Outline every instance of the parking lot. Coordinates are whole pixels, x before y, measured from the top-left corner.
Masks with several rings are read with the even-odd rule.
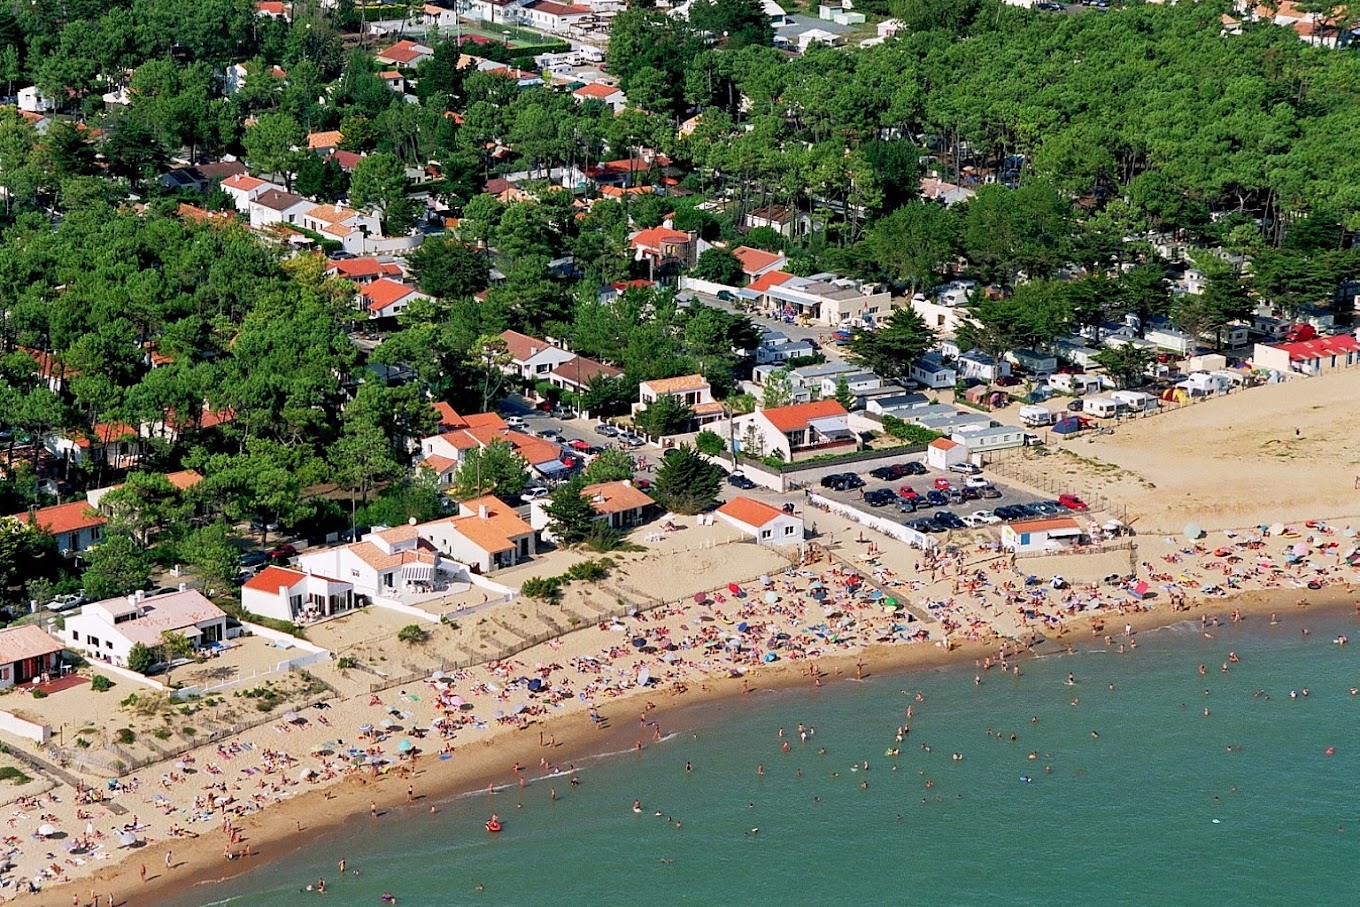
[[[853,473],[865,483],[862,487],[839,490],[811,482],[810,490],[827,498],[848,504],[867,513],[909,525],[925,518],[934,521],[937,514],[950,514],[958,524],[921,531],[938,532],[968,528],[984,528],[1019,519],[1034,519],[1052,515],[1081,515],[1055,505],[1056,501],[997,481],[984,470],[975,482],[985,480],[992,490],[972,489],[978,496],[974,498],[966,491],[968,476],[957,472],[944,472],[926,467],[924,473],[889,480],[874,478],[867,469]],[[1048,502],[1053,513],[1029,512],[1017,515],[1011,520],[964,520],[980,512],[991,514],[998,508],[1043,504]],[[909,488],[916,496],[913,511],[903,509],[903,492]],[[888,503],[872,506],[873,492],[881,492],[884,499],[888,499],[887,491],[893,493]],[[946,481],[950,490],[960,492],[951,498],[950,492],[939,486]],[[968,495],[967,499],[959,501],[959,495]]]

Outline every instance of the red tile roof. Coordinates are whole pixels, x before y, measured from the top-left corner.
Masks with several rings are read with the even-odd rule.
[[[576,16],[589,14],[592,10],[588,7],[570,4],[559,3],[554,0],[537,0],[526,5],[526,8],[552,16]]]
[[[1291,360],[1296,361],[1351,353],[1360,351],[1360,341],[1349,335],[1337,335],[1335,336],[1320,337],[1310,340],[1291,343],[1278,344],[1276,348],[1287,352]]]
[[[780,270],[774,270],[765,273],[759,277],[749,285],[749,289],[758,292],[763,292],[774,286],[781,285],[795,275]]]
[[[765,525],[774,519],[784,515],[780,510],[764,502],[744,497],[736,497],[717,508],[717,512],[725,515],[744,524],[756,527]]]
[[[194,470],[182,470],[175,472],[166,474],[166,478],[174,488],[181,491],[188,490],[203,481],[203,476]]]
[[[84,501],[39,508],[34,515],[27,512],[12,515],[16,519],[55,535],[101,526],[107,523],[107,519],[96,512]]]
[[[811,420],[849,415],[844,407],[835,400],[820,400],[760,411],[765,418],[777,429],[782,432],[796,431],[807,427]]]
[[[590,384],[595,377],[613,378],[622,375],[621,370],[585,357],[576,356],[553,369],[549,374],[562,380],[583,387]]]
[[[753,275],[772,267],[783,260],[784,256],[745,246],[740,246],[733,250],[733,254],[741,264],[744,274]]]
[[[415,288],[386,277],[382,277],[360,288],[360,293],[368,302],[368,310],[377,312],[399,301],[409,295],[416,292]]]
[[[337,150],[332,153],[330,157],[336,161],[344,172],[349,172],[366,156],[362,154],[341,150]]]
[[[942,437],[931,441],[928,446],[934,448],[941,450],[949,450],[960,445],[951,439]]]
[[[1069,517],[1060,517],[1058,518],[1034,520],[1011,523],[1006,527],[1018,534],[1051,531],[1056,529],[1079,530],[1080,527],[1076,520]]]
[[[31,658],[43,656],[63,650],[65,646],[34,624],[7,627],[0,631],[0,664],[9,665]]]
[[[581,98],[590,98],[604,100],[622,91],[619,87],[598,82],[582,86],[573,92],[574,96]]]
[[[590,500],[592,507],[597,514],[603,515],[644,508],[651,505],[655,502],[642,491],[626,481],[615,481],[584,486],[581,493]]]
[[[642,231],[631,238],[631,245],[636,248],[641,248],[659,251],[663,244],[670,245],[678,245],[685,244],[691,241],[689,234],[663,227],[654,227]]]
[[[403,40],[382,51],[376,55],[378,59],[389,60],[396,63],[410,63],[423,56],[428,56],[429,50],[424,46],[408,40]]]
[[[300,571],[269,565],[243,584],[243,588],[265,593],[276,594],[281,586],[290,589],[300,581],[305,578],[306,574]]]
[[[332,264],[331,269],[344,278],[352,280],[359,280],[383,277],[401,277],[401,269],[397,264],[390,262],[381,262],[372,256],[359,258],[337,261]]]
[[[511,356],[517,362],[523,362],[528,360],[538,353],[553,346],[545,340],[534,337],[510,330],[506,330],[498,336],[504,341]]]

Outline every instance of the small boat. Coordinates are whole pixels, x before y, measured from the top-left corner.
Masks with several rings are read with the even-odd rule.
[[[485,823],[486,830],[491,833],[498,833],[502,831],[502,826],[497,815],[493,814],[491,818]]]

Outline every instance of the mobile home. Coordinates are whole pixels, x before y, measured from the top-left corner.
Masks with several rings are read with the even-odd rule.
[[[1143,391],[1114,391],[1109,395],[1111,399],[1127,407],[1127,411],[1136,413],[1153,411],[1158,407],[1157,397],[1144,392]]]
[[[1051,425],[1056,419],[1055,413],[1041,406],[1022,406],[1019,411],[1019,416],[1023,425],[1027,427],[1043,427]]]
[[[1103,419],[1114,418],[1120,414],[1124,407],[1114,399],[1103,397],[1094,397],[1083,400],[1083,413]]]

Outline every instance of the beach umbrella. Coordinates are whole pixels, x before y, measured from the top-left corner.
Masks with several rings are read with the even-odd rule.
[[[825,584],[819,580],[815,580],[809,584],[809,589],[825,589]]]
[[[533,678],[528,681],[527,688],[532,692],[540,692],[543,688],[543,681],[538,678]]]
[[[1273,536],[1282,535],[1286,530],[1285,524],[1277,522],[1271,525],[1268,530],[1268,533]]]
[[[1306,556],[1309,552],[1309,546],[1302,542],[1292,545],[1292,551],[1296,556],[1301,557]]]
[[[358,729],[360,733],[365,735],[370,734],[374,729],[374,725],[367,723],[359,725]]]
[[[414,748],[414,744],[408,739],[402,739],[399,743],[397,748],[399,752],[409,752]]]
[[[1185,525],[1183,532],[1185,538],[1192,541],[1200,539],[1204,534],[1202,527],[1198,523],[1190,522]]]
[[[380,726],[384,729],[390,729],[396,725],[396,722],[389,718],[385,718],[380,722]]]
[[[445,672],[441,670],[437,670],[432,673],[431,678],[432,680],[439,681],[445,679],[447,676]]]
[[[643,648],[646,644],[646,640],[643,636],[639,636],[632,639],[631,644],[636,648]]]
[[[694,593],[693,600],[698,604],[704,604],[707,598],[706,594],[702,592]]]
[[[460,711],[469,712],[474,709],[474,705],[466,702],[459,706]]]
[[[645,686],[651,681],[650,669],[645,666],[641,668],[640,667],[637,678],[637,684],[640,686]]]
[[[125,830],[119,833],[119,847],[129,847],[134,846],[138,843],[138,839],[136,833],[132,831]]]
[[[298,775],[298,780],[307,781],[316,773],[312,768],[302,768]]]
[[[737,630],[743,633],[748,632],[749,626],[747,622],[744,621],[737,624]]]
[[[774,652],[767,652],[763,657],[763,661],[767,663],[774,662],[778,660],[778,655]]]
[[[461,708],[464,704],[464,699],[460,696],[455,696],[450,699],[450,705],[455,708]]]
[[[49,823],[46,823],[38,827],[37,831],[38,835],[45,838],[56,834],[57,830],[55,826]]]
[[[742,593],[742,588],[737,583],[733,582],[728,584],[728,588],[730,593],[736,596],[740,596]]]
[[[290,723],[296,722],[301,718],[295,711],[289,711],[284,713],[283,720]]]
[[[505,712],[502,710],[497,710],[493,712],[493,717],[497,719],[501,719],[501,718],[505,717]]]
[[[762,574],[759,579],[764,586],[768,586],[772,585],[772,581],[769,575]]]
[[[776,604],[779,600],[778,593],[771,591],[765,593],[764,600],[767,604]]]

